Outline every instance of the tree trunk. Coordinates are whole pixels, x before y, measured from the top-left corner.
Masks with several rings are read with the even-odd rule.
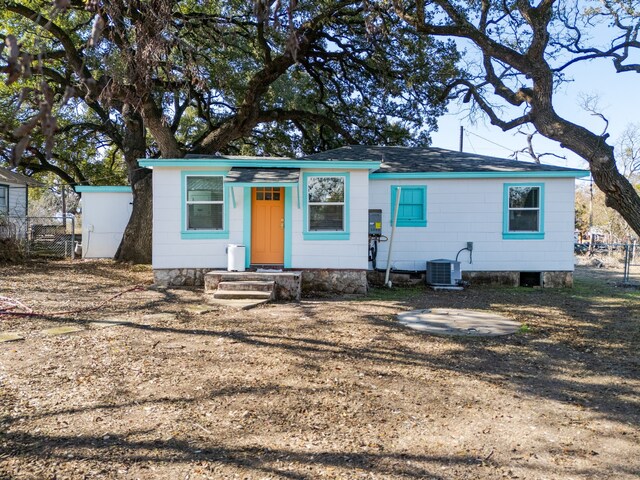
[[[133,193],[133,206],[132,213],[115,256],[115,260],[137,263],[151,263],[152,255],[152,174],[151,170],[142,168],[138,165],[138,158],[144,158],[146,154],[145,131],[142,117],[130,105],[124,105],[122,112],[125,122],[125,129],[123,137],[123,145],[125,161],[128,167],[128,174]]]
[[[551,112],[545,112],[534,120],[534,125],[543,136],[558,142],[564,147],[574,152],[588,162],[594,182],[605,195],[605,204],[618,212],[635,232],[640,236],[640,197],[631,183],[617,169],[613,147],[607,144],[605,138],[560,117],[550,108]]]
[[[131,216],[124,233],[121,243],[115,256],[116,260],[131,262],[137,264],[144,263],[146,264],[151,263],[152,243],[152,175],[150,170],[145,169],[147,173],[143,178],[139,180],[132,186],[133,192],[133,207]]]

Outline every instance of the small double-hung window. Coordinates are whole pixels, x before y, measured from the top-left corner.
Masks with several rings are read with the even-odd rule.
[[[224,197],[223,176],[186,176],[186,226],[187,230],[224,230]]]
[[[305,195],[304,200],[304,226],[303,235],[306,240],[349,240],[349,213],[348,209],[349,195],[349,173],[331,174],[323,174],[309,173],[304,176]]]
[[[505,189],[504,226],[503,238],[544,238],[543,221],[543,184],[506,184]]]
[[[307,184],[308,196],[308,231],[345,231],[345,177],[336,177],[324,176],[322,177],[310,177]]]
[[[5,185],[0,185],[0,215],[8,215],[9,211],[9,207],[8,203],[9,197],[9,187]]]

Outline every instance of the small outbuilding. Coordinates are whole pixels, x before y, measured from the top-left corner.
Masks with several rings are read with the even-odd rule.
[[[17,173],[5,168],[0,167],[0,238],[8,237],[17,238],[26,236],[26,218],[28,214],[28,190],[30,186],[41,186],[41,184],[27,176]]]
[[[132,191],[130,186],[76,186],[75,191],[81,194],[82,216],[82,258],[113,258],[122,240],[123,234],[132,212]]]
[[[517,285],[563,286],[571,284],[573,269],[574,196],[575,178],[586,176],[589,171],[503,159],[433,148],[349,146],[302,158],[273,158],[222,156],[140,160],[140,166],[153,168],[153,268],[158,284],[198,283],[206,271],[226,268],[228,244],[245,246],[244,266],[248,269],[266,268],[302,271],[303,289],[322,289],[343,292],[365,292],[376,271],[386,269],[392,228],[395,224],[390,270],[416,276],[424,275],[429,261],[448,259],[459,264],[463,278]]]

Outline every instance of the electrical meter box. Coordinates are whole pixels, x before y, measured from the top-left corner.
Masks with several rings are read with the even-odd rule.
[[[379,236],[381,235],[382,221],[382,209],[369,209],[369,235]]]

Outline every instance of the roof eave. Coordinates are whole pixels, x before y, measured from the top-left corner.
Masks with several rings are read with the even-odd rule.
[[[590,175],[590,171],[586,170],[568,170],[524,171],[481,171],[437,172],[374,172],[370,173],[370,179],[375,180],[398,179],[454,179],[477,178],[582,178]]]

